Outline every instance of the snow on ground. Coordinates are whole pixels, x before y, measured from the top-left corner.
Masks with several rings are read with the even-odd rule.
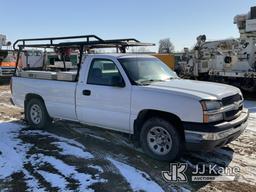
[[[90,167],[96,169],[101,173],[103,173],[104,172],[102,168],[100,166],[96,165],[90,165],[87,167]]]
[[[57,177],[57,180],[63,180],[66,184],[66,180],[64,179],[66,178],[71,178],[77,180],[80,185],[78,191],[92,191],[87,187],[89,186],[100,181],[101,182],[103,183],[107,181],[106,180],[97,178],[98,179],[93,179],[91,175],[84,173],[80,173],[77,171],[75,166],[72,166],[65,163],[61,160],[57,159],[54,157],[41,154],[36,154],[38,155],[33,155],[30,160],[34,165],[35,166],[39,166],[47,163],[51,165],[60,173],[62,174],[64,176],[62,176],[58,175],[51,175],[50,173],[50,179],[53,177]],[[68,190],[64,187],[67,185],[63,186],[61,186],[62,188],[61,192],[62,191],[66,191]],[[102,171],[103,173],[103,169],[100,167]],[[98,177],[98,175],[94,175],[97,177]],[[62,177],[65,176],[65,178],[64,177]]]
[[[40,186],[39,181],[23,166],[28,163],[29,163],[33,166],[34,170],[37,174],[41,175],[46,182],[50,183],[51,187],[55,187],[61,191],[68,191],[66,178],[71,178],[77,181],[77,183],[79,186],[78,191],[93,191],[90,187],[93,183],[106,182],[106,180],[99,178],[99,175],[94,176],[89,174],[83,173],[78,172],[75,167],[67,164],[53,156],[49,156],[42,154],[37,154],[29,155],[28,152],[33,147],[31,144],[27,144],[23,143],[19,137],[19,133],[35,135],[40,133],[44,136],[48,136],[60,140],[57,142],[53,142],[48,144],[56,145],[60,150],[59,154],[64,155],[70,155],[86,159],[93,158],[93,155],[85,150],[84,145],[81,149],[81,144],[73,140],[60,137],[50,133],[38,131],[22,131],[22,126],[18,124],[6,122],[0,122],[0,138],[1,136],[0,145],[0,179],[8,181],[14,173],[22,172],[27,186],[32,191],[44,191],[44,187]],[[50,164],[54,169],[57,169],[58,173],[54,173],[45,170],[41,170],[46,163]],[[99,167],[97,169],[103,171],[101,167]]]
[[[60,175],[48,172],[39,170],[38,172],[46,181],[50,183],[52,187],[57,187],[61,191],[65,191],[67,190],[66,187],[67,184],[65,179],[61,176]]]
[[[9,91],[1,91],[0,93],[0,97],[2,97],[6,95],[8,95],[9,96],[11,92]]]
[[[111,158],[108,158],[108,160],[116,166],[116,167],[127,181],[130,185],[133,190],[136,191],[147,191],[149,192],[154,191],[159,192],[163,191],[161,187],[158,184],[151,180],[151,179],[148,174],[137,169],[128,165],[115,160]]]
[[[21,141],[17,139],[18,133],[21,128],[21,126],[16,124],[0,122],[0,152],[0,179],[3,179],[10,176],[12,173],[17,172],[23,169],[23,163],[25,159],[26,152],[28,151],[29,146],[27,145],[23,145]]]
[[[30,159],[30,162],[32,162],[34,166],[41,166],[46,164],[47,163],[49,164],[60,173],[64,176],[57,175],[59,174],[53,174],[55,175],[50,174],[48,179],[51,181],[54,181],[54,179],[51,179],[55,177],[57,181],[63,180],[66,184],[66,179],[64,178],[71,178],[75,180],[77,180],[80,185],[78,191],[90,191],[92,190],[87,187],[89,186],[100,181],[101,183],[106,182],[106,180],[97,178],[98,179],[93,179],[91,175],[84,173],[80,173],[77,171],[75,166],[72,166],[65,163],[61,160],[57,159],[54,157],[41,154],[35,154],[37,155],[33,155]],[[61,191],[67,191],[66,186],[61,184],[60,186]],[[55,182],[54,185],[56,185]]]
[[[94,157],[91,153],[87,152],[80,148],[75,146],[73,146],[67,143],[63,142],[53,142],[52,144],[56,145],[61,150],[63,151],[59,152],[63,155],[71,155],[82,158],[87,159],[93,158]]]
[[[11,104],[1,103],[0,102],[0,106],[8,108],[19,109],[19,107],[17,107]]]
[[[30,191],[43,192],[45,191],[43,187],[41,187],[36,178],[29,173],[26,169],[23,169],[23,172],[25,176],[24,178],[27,186],[29,190]]]
[[[104,176],[104,168],[94,163],[96,159],[94,155],[86,149],[83,145],[72,139],[68,139],[45,131],[35,130],[30,130],[16,123],[6,122],[0,122],[0,179],[2,183],[11,181],[14,174],[21,173],[23,174],[23,181],[24,181],[28,191],[45,191],[49,190],[60,191],[73,191],[70,187],[70,181],[72,180],[76,191],[94,191],[92,186],[109,182],[113,182],[101,176],[103,174]],[[113,168],[118,170],[118,174],[122,175],[125,181],[129,183],[128,189],[135,191],[164,191],[157,183],[153,181],[147,173],[143,172],[136,168],[108,157],[105,161],[109,162],[110,161]],[[71,156],[75,158],[82,159],[89,161],[87,167],[96,171],[94,174],[90,173],[85,170],[78,169],[75,165],[67,163],[64,159],[59,158],[63,156],[67,158]],[[42,142],[42,143],[46,142],[46,148],[41,148],[33,144],[24,142],[24,136],[30,140],[36,138],[38,143]],[[0,190],[10,190],[0,186]],[[49,145],[49,151],[47,148]],[[34,151],[36,148],[37,152]]]

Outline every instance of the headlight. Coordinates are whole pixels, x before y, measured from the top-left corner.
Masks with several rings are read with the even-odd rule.
[[[221,106],[222,108],[222,103],[218,101],[213,101],[207,100],[209,101],[201,101],[201,103],[203,110],[203,119],[204,123],[207,123],[219,121],[223,120],[223,115],[221,111],[220,113]]]
[[[201,104],[204,111],[208,111],[217,110],[221,108],[222,106],[221,102],[217,101],[212,101],[208,100],[210,101],[201,101]]]

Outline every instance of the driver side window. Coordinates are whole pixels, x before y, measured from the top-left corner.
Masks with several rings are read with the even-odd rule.
[[[116,65],[113,61],[106,59],[94,59],[91,64],[89,71],[87,82],[87,84],[99,85],[112,86],[113,86],[113,79],[121,79],[122,81],[122,77]]]

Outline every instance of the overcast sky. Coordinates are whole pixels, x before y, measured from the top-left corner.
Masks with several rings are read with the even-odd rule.
[[[196,37],[201,34],[206,34],[208,40],[214,40],[240,36],[233,22],[233,17],[238,14],[248,13],[250,7],[256,4],[256,0],[216,0],[212,1],[208,0],[113,0],[71,0],[73,1],[62,0],[0,0],[1,10],[0,33],[7,35],[9,40],[14,41],[18,38],[45,37],[50,36],[93,34],[97,35],[104,39],[113,38],[123,38],[134,37],[140,40],[148,42],[158,43],[159,39],[169,37],[175,46],[175,50],[181,50],[184,46],[191,47],[195,42]]]

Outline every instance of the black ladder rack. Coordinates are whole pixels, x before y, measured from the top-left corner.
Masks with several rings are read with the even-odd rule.
[[[55,37],[44,38],[22,39],[18,39],[13,45],[14,50],[21,50],[27,47],[28,48],[46,48],[63,47],[78,48],[82,47],[87,50],[99,48],[116,48],[120,50],[120,52],[125,53],[127,47],[136,46],[153,46],[156,44],[150,43],[143,43],[134,38],[118,39],[114,39],[104,40],[99,37],[95,35],[84,35],[82,36],[77,36]],[[71,40],[75,40],[79,39],[79,41],[70,41]],[[57,41],[62,41],[60,42],[55,42]],[[36,42],[41,42],[39,43],[34,43]],[[68,40],[68,41],[64,41],[64,40]]]
[[[18,51],[15,70],[14,72],[14,76],[16,76],[16,71],[18,66],[20,55],[21,52],[26,48],[72,48],[79,49],[79,59],[77,72],[76,81],[78,80],[80,68],[82,60],[82,56],[84,52],[86,52],[90,53],[90,49],[103,48],[116,48],[117,53],[118,52],[125,53],[127,47],[140,46],[155,46],[155,44],[151,43],[143,43],[134,38],[118,39],[114,39],[104,40],[99,37],[95,35],[84,35],[80,36],[74,36],[56,37],[42,38],[22,39],[18,39],[13,45],[13,49],[17,51]],[[64,64],[64,68],[66,69],[65,62]],[[73,40],[78,40],[79,38],[79,41],[75,41]],[[56,42],[56,41],[60,41],[61,42]],[[64,41],[67,40],[69,41]]]

